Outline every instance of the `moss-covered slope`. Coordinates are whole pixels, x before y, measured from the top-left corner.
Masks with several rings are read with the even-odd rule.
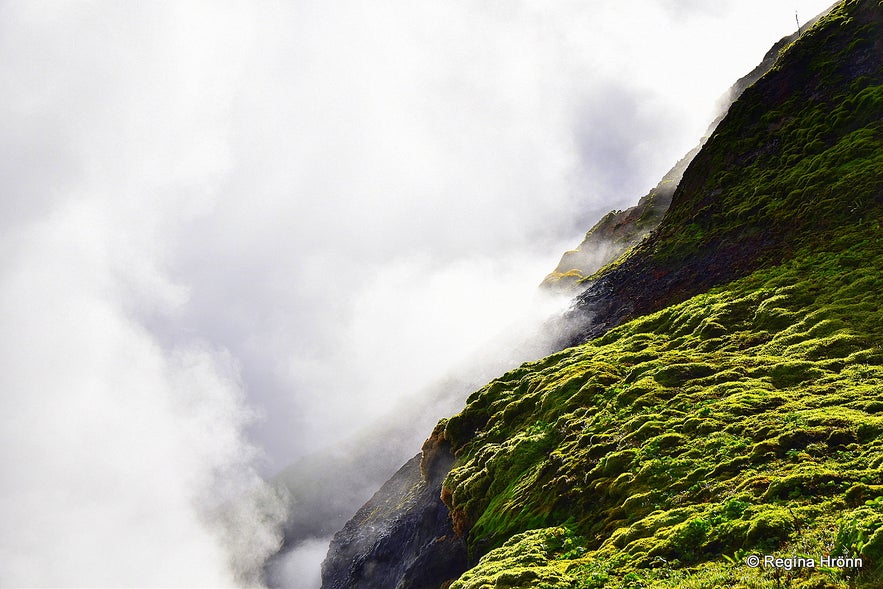
[[[674,191],[680,182],[688,165],[723,119],[732,103],[749,87],[755,83],[775,65],[781,50],[799,37],[796,32],[775,43],[762,60],[753,70],[735,82],[721,98],[721,112],[709,126],[699,145],[691,150],[669,170],[656,186],[634,206],[624,210],[614,210],[607,214],[588,231],[583,241],[574,249],[564,253],[556,269],[543,280],[541,287],[567,292],[576,292],[597,270],[618,258],[622,253],[647,237],[659,224],[670,205]],[[808,27],[814,25],[819,16],[806,23]]]
[[[604,335],[504,375],[471,396],[465,409],[444,424],[444,436],[458,457],[441,490],[458,532],[466,537],[474,567],[451,586],[455,589],[497,587],[883,587],[883,203],[883,4],[877,0],[844,1],[783,53],[775,69],[743,94],[688,170],[658,231],[621,260],[596,275],[594,295],[583,299],[584,308],[601,317],[585,336]],[[753,553],[819,558],[825,554],[862,558],[864,567],[749,568],[743,558]]]
[[[802,246],[834,239],[842,227],[872,213],[880,204],[883,161],[880,145],[883,132],[883,92],[881,8],[876,1],[850,1],[839,5],[783,51],[774,68],[743,93],[688,168],[658,229],[626,256],[597,273],[587,291],[580,296],[580,313],[594,317],[580,339],[587,340],[630,318],[649,313],[745,275],[758,268],[772,266],[792,256]]]
[[[444,483],[457,527],[467,534],[475,557],[525,531],[560,526],[561,548],[549,556],[556,566],[576,578],[636,573],[642,577],[664,579],[675,570],[709,560],[718,563],[713,575],[745,576],[744,567],[725,560],[741,550],[776,551],[785,554],[825,554],[837,547],[851,554],[863,549],[870,570],[883,562],[883,503],[870,501],[883,494],[883,320],[880,302],[883,283],[883,233],[877,220],[867,220],[831,246],[839,252],[814,252],[613,330],[600,339],[522,367],[493,382],[472,397],[464,411],[447,422],[445,432],[461,459]],[[491,570],[504,551],[491,553],[470,577]],[[866,546],[850,531],[865,526]],[[547,530],[521,540],[528,543],[552,533]]]

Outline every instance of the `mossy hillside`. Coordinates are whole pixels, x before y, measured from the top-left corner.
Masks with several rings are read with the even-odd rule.
[[[601,334],[610,326],[653,311],[748,274],[757,269],[778,265],[803,247],[837,237],[842,226],[881,215],[883,201],[883,6],[876,0],[843,1],[793,43],[783,48],[775,67],[742,94],[687,169],[673,197],[672,204],[656,231],[626,254],[592,276],[578,302],[582,314],[595,317],[573,344]]]
[[[819,239],[816,233],[850,222],[869,206],[883,201],[879,188],[883,173],[883,152],[880,148],[883,131],[883,6],[872,0],[855,0],[842,3],[783,51],[772,72],[744,92],[693,163],[695,168],[675,194],[671,209],[655,238],[655,257],[676,262],[714,244],[764,233],[764,240],[777,245],[787,239],[788,245]]]
[[[580,285],[590,281],[598,270],[619,258],[622,253],[647,237],[659,224],[671,203],[673,193],[682,179],[685,170],[707,139],[714,131],[727,113],[731,104],[749,87],[755,83],[773,67],[783,49],[800,36],[796,32],[775,43],[755,69],[736,81],[721,99],[722,112],[709,126],[699,145],[692,149],[670,170],[650,193],[639,200],[637,205],[624,211],[612,211],[598,222],[586,235],[582,243],[575,249],[565,253],[556,269],[546,277],[541,286],[562,289],[575,289]],[[817,21],[818,16],[806,24],[810,27]]]
[[[598,272],[580,302],[600,320],[599,338],[512,371],[471,396],[464,411],[445,422],[444,434],[458,458],[442,489],[457,531],[466,536],[475,566],[452,586],[456,589],[497,587],[882,587],[883,579],[883,315],[879,301],[883,278],[883,28],[883,3],[873,0],[845,0],[782,53],[776,67],[744,93],[689,167],[658,230],[609,267]],[[749,553],[861,556],[864,569],[753,570],[740,562]]]
[[[445,433],[459,459],[445,483],[446,498],[460,531],[467,534],[473,558],[486,555],[454,588],[490,586],[496,572],[529,569],[518,577],[534,581],[499,586],[527,587],[714,586],[723,579],[756,587],[775,586],[771,571],[753,571],[729,560],[748,551],[794,554],[862,554],[867,566],[853,581],[870,588],[883,579],[883,439],[883,312],[878,295],[883,287],[883,230],[876,219],[855,224],[821,251],[803,250],[788,262],[616,328],[602,338],[514,370],[473,395],[464,411],[446,422]],[[855,571],[804,572],[787,573],[814,586],[843,586]],[[571,538],[569,550],[541,557],[535,544],[559,527]]]

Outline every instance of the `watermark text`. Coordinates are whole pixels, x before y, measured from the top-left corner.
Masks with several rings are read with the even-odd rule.
[[[767,568],[789,570],[809,568],[828,568],[851,569],[859,569],[863,567],[863,560],[859,557],[851,557],[823,555],[818,557],[800,556],[781,557],[770,555],[762,555],[752,554],[745,558],[745,564],[752,568]]]

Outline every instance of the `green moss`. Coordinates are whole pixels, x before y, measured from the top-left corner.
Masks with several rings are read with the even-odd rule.
[[[705,172],[701,182],[679,188],[674,205],[642,254],[653,263],[680,264],[708,248],[747,239],[778,244],[740,279],[623,324],[595,340],[523,366],[495,380],[470,397],[467,406],[444,426],[458,461],[444,483],[444,496],[476,564],[452,586],[457,589],[485,587],[883,587],[883,386],[883,162],[883,75],[878,68],[856,77],[843,68],[862,66],[853,53],[874,49],[867,40],[881,38],[881,6],[867,1],[845,1],[782,54],[782,98],[749,88],[691,167]],[[862,570],[772,570],[746,568],[741,560],[752,552],[782,555],[860,555],[868,560]]]
[[[676,572],[695,563],[724,562],[723,557],[741,549],[788,553],[797,542],[813,541],[808,548],[825,551],[837,522],[835,506],[853,505],[883,494],[883,439],[883,363],[876,349],[883,337],[883,310],[866,304],[850,285],[872,281],[883,272],[883,247],[854,238],[843,252],[861,263],[847,267],[831,251],[805,249],[788,262],[617,328],[598,340],[511,372],[479,391],[452,423],[482,424],[471,437],[459,437],[454,445],[459,461],[444,484],[452,490],[453,504],[474,523],[468,537],[474,556],[484,555],[487,568],[507,540],[525,531],[567,525],[585,541],[586,554],[565,581],[600,583],[602,578],[622,580],[625,571],[650,575],[662,558]],[[831,366],[828,355],[808,354],[800,342],[848,336],[856,363]],[[715,347],[705,350],[698,347],[702,322],[712,316],[727,328]],[[802,319],[773,328],[768,312],[772,307]],[[584,559],[615,559],[622,568],[601,573]],[[869,512],[855,512],[867,539],[877,533]],[[805,517],[806,509],[820,503],[831,506],[821,516]],[[844,523],[842,545],[852,542],[848,526]],[[752,340],[746,333],[765,331],[769,337]],[[846,577],[833,575],[834,587]]]
[[[465,573],[449,589],[533,588],[542,589],[570,589],[576,586],[574,577],[567,573],[566,556],[573,554],[580,554],[579,543],[565,528],[556,527],[547,529],[536,530],[514,536],[502,546],[486,556],[473,568]]]
[[[851,520],[838,523],[838,509],[876,498],[883,487],[883,363],[878,347],[883,338],[883,312],[851,285],[872,284],[883,272],[883,249],[874,241],[858,239],[862,228],[853,227],[842,251],[804,249],[787,262],[616,329],[596,341],[525,366],[494,381],[471,398],[465,410],[446,423],[459,460],[445,484],[451,490],[452,504],[469,522],[469,542],[475,557],[488,553],[475,573],[492,565],[500,547],[521,532],[570,523],[574,533],[585,539],[586,554],[567,575],[556,564],[529,582],[600,583],[602,578],[622,580],[628,571],[651,577],[660,558],[677,573],[694,563],[715,563],[708,579],[727,575],[723,557],[739,550],[764,550],[787,554],[799,542],[809,542],[806,550],[829,551],[833,530],[841,526],[840,546],[855,544],[856,530],[880,543],[873,513],[862,504]],[[833,337],[848,337],[851,362],[831,366],[829,354],[808,354],[802,343]],[[713,349],[699,348],[702,321],[713,317],[727,329]],[[768,318],[772,307],[802,319],[773,327]],[[599,568],[585,559],[622,562],[621,568]],[[675,337],[671,326],[693,325],[693,332]],[[822,515],[804,516],[807,507],[822,504]],[[842,573],[828,575],[833,587],[845,581]],[[873,579],[877,569],[868,568],[862,578]],[[768,337],[749,338],[756,331],[768,333]],[[703,586],[694,572],[688,581]],[[842,265],[844,257],[861,262]]]

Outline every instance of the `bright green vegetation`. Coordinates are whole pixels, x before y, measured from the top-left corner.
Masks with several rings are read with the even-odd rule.
[[[744,239],[788,247],[825,238],[818,232],[834,231],[864,214],[881,199],[880,187],[883,177],[883,84],[879,56],[883,51],[883,6],[872,7],[873,2],[843,2],[782,54],[766,82],[748,88],[730,110],[727,117],[693,163],[697,170],[682,187],[656,237],[655,259],[674,266],[700,250]]]
[[[883,587],[883,105],[878,56],[876,70],[842,84],[844,55],[880,41],[882,2],[846,1],[783,54],[781,69],[796,72],[782,82],[784,99],[771,110],[761,110],[761,93],[750,88],[697,159],[678,194],[654,241],[651,257],[675,263],[717,243],[770,231],[782,239],[747,276],[623,324],[597,339],[518,368],[473,393],[463,411],[445,422],[445,435],[458,458],[442,489],[458,531],[466,535],[474,567],[453,584],[452,589],[529,588],[876,588]],[[768,569],[747,567],[743,559],[750,554],[862,557],[864,568]],[[818,99],[802,95],[808,79],[825,75],[835,90]]]
[[[866,566],[856,580],[871,588],[883,583],[883,330],[883,230],[877,221],[864,221],[825,252],[806,252],[789,262],[621,326],[597,340],[519,368],[474,393],[464,411],[447,422],[446,433],[461,459],[446,481],[455,518],[466,527],[476,556],[500,545],[454,587],[483,587],[466,580],[526,568],[512,563],[529,562],[523,578],[562,578],[551,587],[712,587],[740,581],[751,587],[775,586],[774,576],[731,561],[754,551],[786,555],[863,554]],[[813,581],[806,587],[843,587],[854,571],[816,572],[792,570],[788,577]],[[567,536],[559,549],[551,550],[547,535]]]

